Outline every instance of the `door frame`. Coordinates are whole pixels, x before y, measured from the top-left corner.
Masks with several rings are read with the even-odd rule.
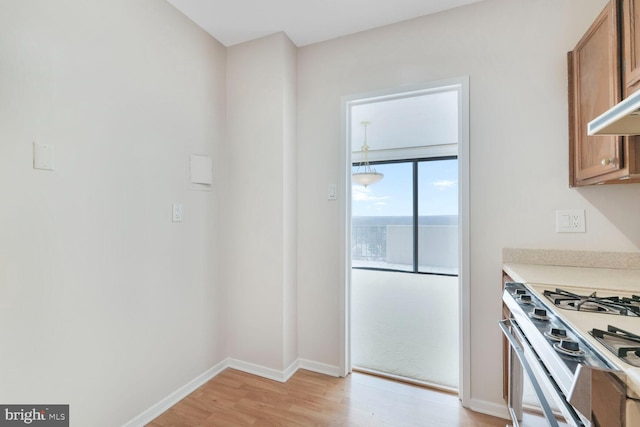
[[[458,190],[459,212],[458,222],[459,236],[459,295],[460,339],[459,396],[464,407],[468,407],[470,403],[470,373],[471,368],[470,347],[470,251],[469,246],[470,238],[469,225],[470,221],[469,174],[469,76],[459,77],[346,96],[341,98],[341,164],[340,181],[344,196],[340,200],[340,224],[341,246],[339,251],[341,259],[340,313],[339,374],[344,377],[351,373],[351,324],[350,319],[351,297],[351,173],[352,163],[350,133],[351,135],[350,105],[356,102],[394,97],[404,93],[418,93],[448,86],[457,87],[459,96],[458,162],[459,168],[458,175],[459,183]]]

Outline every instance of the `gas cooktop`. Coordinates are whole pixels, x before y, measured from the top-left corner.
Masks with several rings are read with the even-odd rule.
[[[640,342],[635,342],[635,337],[640,336],[640,300],[637,286],[635,290],[616,289],[612,284],[609,288],[597,289],[572,285],[564,286],[528,282],[527,287],[533,295],[537,296],[550,313],[563,319],[575,333],[588,342],[615,366],[628,374],[628,384],[633,390],[634,396],[640,397],[640,353],[636,353],[640,346]]]

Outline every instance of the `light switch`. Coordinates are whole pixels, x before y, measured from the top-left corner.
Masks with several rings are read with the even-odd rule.
[[[328,200],[336,200],[337,196],[337,188],[335,184],[330,184],[328,187]]]
[[[34,142],[33,145],[33,168],[41,170],[47,170],[54,171],[54,148],[52,144],[46,144]]]
[[[172,221],[175,222],[182,222],[183,220],[183,208],[182,204],[173,204],[172,207]]]

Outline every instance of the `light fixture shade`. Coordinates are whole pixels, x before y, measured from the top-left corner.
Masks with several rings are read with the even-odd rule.
[[[362,185],[366,188],[369,185],[379,182],[384,176],[383,174],[370,167],[368,156],[369,148],[367,144],[367,135],[366,130],[370,122],[364,121],[360,124],[362,124],[364,131],[364,139],[362,147],[361,146],[362,159],[356,171],[352,173],[352,182]],[[361,166],[365,170],[361,173],[360,171]]]
[[[352,173],[352,181],[357,184],[363,185],[365,188],[369,185],[374,184],[380,181],[384,176],[382,173],[376,172],[368,172]]]

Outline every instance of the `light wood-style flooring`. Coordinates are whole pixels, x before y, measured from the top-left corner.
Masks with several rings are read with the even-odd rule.
[[[461,407],[457,396],[403,383],[355,372],[345,378],[336,378],[300,369],[287,383],[280,383],[231,369],[227,369],[202,386],[150,423],[146,427],[195,426],[371,426],[480,427],[506,427],[506,420],[472,412]]]

